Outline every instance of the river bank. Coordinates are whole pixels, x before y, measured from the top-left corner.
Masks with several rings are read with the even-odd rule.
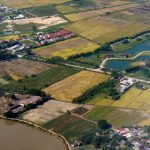
[[[53,136],[59,140],[63,143],[65,148],[63,149],[66,150],[64,149],[68,150],[72,150],[68,142],[63,136],[52,131],[46,129],[34,123],[31,123],[31,122],[19,119],[11,118],[7,118],[3,116],[0,116],[0,119],[8,121],[13,121],[11,122],[17,123],[17,122],[21,124],[23,124],[27,126],[33,127],[47,133],[52,136]]]

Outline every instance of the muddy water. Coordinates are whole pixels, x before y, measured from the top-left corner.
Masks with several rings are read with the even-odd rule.
[[[48,134],[39,130],[39,129],[26,126],[22,124],[5,120],[1,120],[0,118],[0,150],[66,150],[66,149],[63,143],[59,139],[54,136]]]

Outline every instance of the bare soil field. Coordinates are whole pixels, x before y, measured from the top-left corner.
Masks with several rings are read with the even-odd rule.
[[[12,24],[19,24],[17,25],[26,24],[32,23],[36,24],[40,24],[50,26],[52,26],[63,23],[64,23],[68,22],[60,17],[56,16],[51,16],[53,17],[45,17],[47,18],[42,17],[30,18],[25,19],[13,20],[8,20],[4,21],[5,23]]]
[[[100,15],[104,15],[109,12],[109,13],[116,12],[124,10],[138,6],[140,5],[135,3],[134,4],[130,4],[126,5],[116,6],[108,8],[99,9],[90,11],[87,11],[79,13],[68,14],[64,16],[67,18],[67,19],[74,22],[74,21],[78,21],[80,20],[89,18]]]
[[[130,21],[142,22],[142,23],[150,25],[150,3],[147,4],[141,5],[140,5],[136,7],[133,8],[129,8],[131,9],[125,11],[119,12],[116,14],[112,14],[111,17],[120,19]]]
[[[42,105],[38,106],[36,109],[32,110],[29,111],[23,114],[22,117],[23,119],[28,120],[32,122],[40,124],[44,124],[64,114],[68,111],[70,111],[78,107],[78,105],[70,103],[61,102],[59,101],[51,100],[47,102]]]
[[[87,90],[92,87],[98,85],[100,83],[104,82],[109,79],[109,76],[105,74],[101,74],[89,71],[82,71],[66,78],[63,80],[51,85],[50,86],[43,89],[47,94],[51,94],[51,96],[58,100],[70,102],[75,98],[79,97],[81,95]]]
[[[0,77],[5,77],[3,76],[8,75],[12,76],[12,78],[16,79],[23,78],[27,76],[31,76],[32,74],[36,74],[44,71],[50,69],[48,68],[52,67],[52,65],[44,63],[32,61],[30,60],[20,59],[16,59],[16,60],[0,62]]]
[[[47,4],[60,4],[71,0],[43,0],[45,1],[41,0],[0,0],[0,3],[5,4],[11,7],[18,8],[24,8],[29,7],[42,5]]]
[[[131,2],[119,0],[115,1],[111,0],[95,0],[96,2],[96,6],[101,8],[108,7],[112,7],[117,6],[120,5],[118,6],[130,4]]]

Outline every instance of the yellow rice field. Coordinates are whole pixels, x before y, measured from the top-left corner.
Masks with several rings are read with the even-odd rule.
[[[71,102],[73,99],[78,97],[83,94],[86,90],[94,86],[107,80],[108,80],[109,76],[105,74],[102,74],[89,71],[82,71],[78,73],[66,78],[67,79],[65,79],[54,84],[49,86],[49,87],[42,89],[48,94],[50,94],[56,99],[63,101]]]
[[[96,44],[85,39],[81,38],[72,38],[74,39],[70,39],[65,41],[59,42],[55,44],[48,46],[36,49],[33,51],[36,55],[41,56],[45,58],[49,58],[54,56],[58,56],[63,58],[66,59],[71,56],[79,54],[84,53],[90,52],[96,50],[100,46]]]
[[[120,100],[116,101],[114,101],[110,98],[103,95],[101,95],[97,97],[92,99],[91,101],[87,102],[87,104],[97,105],[98,106],[105,106],[122,109],[137,111],[140,111],[144,113],[146,118],[147,117],[150,115],[150,98],[149,100],[150,94],[150,89],[144,90],[140,90],[134,87],[130,89],[122,96]],[[150,119],[146,119],[140,122],[139,121],[139,125],[150,125]]]
[[[0,0],[0,3],[8,5],[11,7],[18,8],[24,8],[29,7],[42,5],[47,4],[59,4],[70,1],[71,0]]]
[[[130,89],[129,88],[129,92],[128,90],[124,95],[123,94],[120,100],[116,101],[111,100],[111,98],[107,97],[109,98],[104,98],[104,96],[102,96],[102,95],[95,98],[88,102],[88,104],[91,104],[103,106],[110,106],[122,108],[126,108],[142,110],[150,110],[150,98],[149,100],[150,94],[150,89],[145,90],[141,90],[134,87]]]
[[[65,30],[66,29],[75,33],[76,33],[85,38],[102,45],[118,39],[129,36],[130,37],[135,35],[139,33],[150,29],[150,27],[149,26],[142,23],[131,22],[127,21],[122,21],[114,19],[103,17],[98,16],[92,18],[75,22],[65,26]]]

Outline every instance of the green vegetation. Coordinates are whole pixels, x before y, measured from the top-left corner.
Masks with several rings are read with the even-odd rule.
[[[66,114],[55,119],[43,125],[43,127],[47,128],[48,129],[54,128],[53,129],[54,131],[61,134],[67,138],[70,142],[73,142],[73,140],[79,138],[84,134],[89,131],[94,129],[95,130],[97,128],[96,125],[93,124],[89,122],[74,116],[69,114],[68,112],[67,114]]]
[[[50,5],[45,5],[33,7],[23,9],[19,9],[22,11],[29,12],[25,14],[29,14],[28,13],[32,14],[31,17],[36,16],[42,17],[45,16],[50,16],[56,14],[57,14],[57,9],[56,11],[55,5],[50,4],[52,5],[48,4]]]
[[[114,126],[114,127],[119,128],[123,126],[133,125],[136,124],[141,121],[145,119],[140,112],[136,111],[128,110],[128,111],[125,109],[121,109],[109,106],[105,107],[106,106],[96,106],[94,109],[85,116],[86,118],[94,121],[105,120],[106,120]]]
[[[136,71],[129,74],[131,77],[134,77],[145,80],[150,80],[150,69],[149,68],[139,69],[141,68],[137,66],[138,69]]]
[[[29,32],[34,32],[33,28],[36,27],[37,28],[40,26],[38,24],[30,23],[26,24],[14,24],[13,26],[13,30],[16,31],[20,31],[22,33],[29,33],[27,32],[31,33]]]
[[[74,99],[73,102],[78,103],[85,103],[86,101],[90,101],[90,98],[91,100],[94,96],[95,97],[101,93],[104,93],[109,96],[112,97],[113,100],[118,100],[120,97],[119,93],[118,93],[116,88],[118,84],[118,81],[114,79],[110,79],[112,80],[109,80],[105,82],[95,86],[94,87],[89,89],[85,92],[79,97]]]
[[[0,60],[10,60],[8,59],[16,58],[16,55],[11,54],[6,51],[0,51]]]
[[[6,91],[20,91],[24,92],[29,90],[30,89],[41,89],[60,80],[61,80],[68,76],[78,72],[80,70],[67,67],[61,66],[55,66],[57,67],[53,67],[48,70],[38,74],[34,75],[31,76],[21,80],[15,81],[6,85],[4,85],[0,86],[0,89]]]
[[[113,43],[112,50],[115,52],[123,52],[129,49],[130,49],[135,46],[144,42],[145,41],[150,39],[150,35],[142,35],[140,36],[132,39],[128,38],[130,39],[125,39],[121,41],[114,44]]]
[[[94,5],[94,1],[92,0],[72,0],[75,2],[78,4],[79,4],[80,7],[86,7]]]

